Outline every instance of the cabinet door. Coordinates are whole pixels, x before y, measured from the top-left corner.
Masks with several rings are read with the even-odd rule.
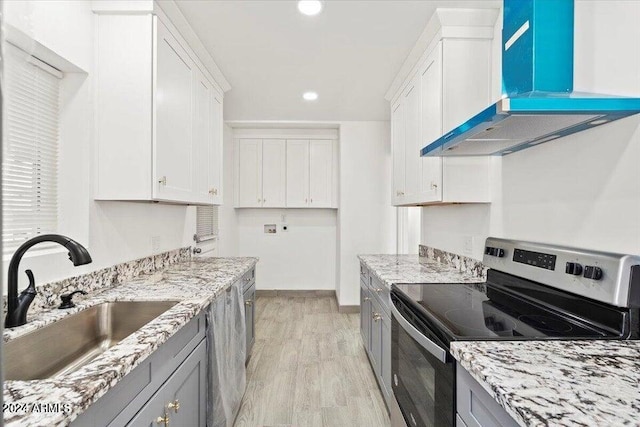
[[[409,203],[413,202],[418,193],[419,171],[419,167],[421,163],[421,159],[419,151],[420,141],[420,99],[419,76],[416,76],[411,82],[402,95],[404,107],[405,131],[405,157],[405,197]]]
[[[329,208],[332,204],[333,170],[333,140],[310,140],[309,157],[309,203],[310,207],[322,208],[324,207]]]
[[[392,137],[393,165],[393,176],[392,201],[394,205],[399,205],[404,201],[405,183],[405,164],[406,154],[405,139],[404,116],[404,108],[401,97],[400,101],[396,105],[392,107],[392,115],[391,119]]]
[[[206,371],[207,357],[205,340],[204,339],[149,400],[127,425],[134,427],[142,426],[155,427],[159,425],[194,426],[206,426]],[[169,421],[166,424],[162,418]]]
[[[238,162],[237,166],[238,172],[237,206],[244,207],[258,207],[262,205],[262,141],[258,139],[240,139],[237,144],[238,152]]]
[[[223,111],[223,99],[221,94],[214,93],[211,100],[211,106],[212,110],[211,117],[211,154],[209,157],[209,190],[212,194],[212,204],[221,205],[223,200],[223,134],[224,130]]]
[[[251,288],[247,289],[244,294],[245,313],[246,335],[246,359],[248,360],[251,354],[251,350],[255,341],[255,285],[252,285]]]
[[[192,121],[193,103],[192,97],[193,73],[194,66],[190,58],[161,21],[157,20],[155,83],[154,158],[154,199],[190,202],[193,196],[192,163],[193,141],[192,137],[193,129]]]
[[[361,334],[365,347],[369,352],[370,348],[370,342],[371,338],[370,334],[371,320],[371,310],[370,308],[371,304],[370,299],[369,292],[365,284],[361,280],[360,287],[360,326]]]
[[[442,134],[442,92],[443,88],[442,71],[442,43],[441,41],[428,57],[425,63],[419,72],[421,80],[421,116],[422,120],[421,127],[421,148],[438,139]],[[442,159],[438,157],[426,157],[421,159],[419,189],[419,201],[424,202],[438,201],[442,200]]]
[[[382,343],[381,348],[382,355],[381,358],[381,376],[383,387],[383,393],[385,394],[385,398],[390,398],[392,394],[392,390],[391,357],[391,321],[390,316],[385,314],[381,322]]]
[[[381,377],[382,352],[382,320],[381,322],[382,313],[381,308],[372,296],[370,303],[371,302],[372,311],[371,316],[371,353],[372,363],[376,377]]]
[[[207,364],[206,344],[204,340],[192,353],[187,359],[174,373],[167,383],[167,411],[171,424],[175,426],[183,426],[206,427],[206,390],[207,378],[206,376]],[[178,409],[175,408],[179,405]]]
[[[286,146],[286,206],[290,208],[305,207],[309,205],[309,140],[287,140]]]
[[[285,207],[286,173],[286,144],[285,140],[267,139],[262,141],[262,207]]]
[[[194,67],[193,98],[194,98],[193,135],[192,153],[193,165],[193,201],[200,203],[212,203],[213,194],[211,192],[209,173],[213,157],[212,134],[212,123],[213,119],[212,112],[212,87],[201,71]]]

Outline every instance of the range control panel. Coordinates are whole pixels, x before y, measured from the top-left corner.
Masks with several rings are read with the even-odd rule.
[[[622,307],[635,306],[640,303],[640,256],[617,254],[538,243],[492,238],[487,238],[485,248],[483,262],[487,267],[531,280],[606,303]]]

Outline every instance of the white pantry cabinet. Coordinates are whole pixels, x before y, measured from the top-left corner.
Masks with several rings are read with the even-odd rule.
[[[285,179],[286,169],[286,141],[282,139],[238,139],[237,144],[237,178],[236,207],[281,207],[285,205],[285,198],[286,184]]]
[[[96,177],[95,200],[146,200],[185,204],[220,204],[222,200],[222,92],[186,43],[172,27],[155,15],[97,14],[96,18],[95,61],[96,139]]]
[[[236,175],[237,179],[235,203],[236,208],[264,207],[269,208],[334,208],[337,204],[337,141],[328,139],[275,139],[237,138],[236,143]]]
[[[486,157],[447,158],[431,157],[419,157],[421,149],[491,103],[491,34],[484,29],[476,32],[472,29],[462,32],[458,29],[454,32],[439,31],[406,80],[392,99],[391,108],[391,117],[393,168],[392,204],[398,206],[456,203],[485,203],[490,201],[489,187],[490,159]]]

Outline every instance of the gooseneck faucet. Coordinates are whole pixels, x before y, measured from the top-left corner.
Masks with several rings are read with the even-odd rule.
[[[18,297],[18,269],[20,261],[28,249],[37,244],[43,242],[52,242],[57,243],[65,247],[69,252],[69,259],[77,266],[91,263],[92,259],[86,248],[79,243],[67,237],[56,234],[47,234],[37,236],[23,243],[16,251],[12,257],[9,265],[8,276],[7,313],[4,327],[9,328],[24,325],[26,322],[26,317],[28,309],[36,294],[34,278],[31,270],[25,270],[30,282],[28,287]]]

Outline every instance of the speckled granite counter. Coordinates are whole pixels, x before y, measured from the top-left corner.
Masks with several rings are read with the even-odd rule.
[[[79,303],[77,307],[69,310],[55,310],[41,313],[26,326],[4,332],[3,340],[8,340],[88,307],[107,301],[146,300],[181,301],[179,303],[104,353],[93,361],[72,373],[45,380],[27,381],[5,381],[3,390],[4,404],[20,403],[27,404],[66,404],[65,411],[53,412],[4,412],[5,425],[28,426],[66,426],[89,406],[110,389],[219,295],[256,264],[257,258],[199,258],[178,263],[158,272],[140,276],[96,295]]]
[[[438,260],[416,255],[359,255],[359,258],[376,277],[389,287],[394,283],[480,283],[485,281],[484,272],[480,262],[475,262],[474,265],[467,264],[453,263],[447,260]]]
[[[482,342],[456,342],[451,344],[451,353],[521,426],[605,426],[640,425],[640,341],[528,341],[506,342],[486,341]]]

